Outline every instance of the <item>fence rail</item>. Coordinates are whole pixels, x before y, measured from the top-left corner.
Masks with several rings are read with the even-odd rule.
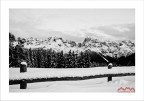
[[[23,81],[25,80],[26,83],[34,83],[39,82],[54,81],[65,81],[80,80],[84,80],[97,78],[108,77],[113,77],[128,76],[133,76],[136,74],[134,73],[122,73],[124,74],[121,73],[119,74],[112,74],[98,75],[90,76],[76,77],[65,77],[57,78],[59,77],[48,78],[44,78],[30,79],[15,80],[9,80],[9,85],[12,85],[19,84]]]

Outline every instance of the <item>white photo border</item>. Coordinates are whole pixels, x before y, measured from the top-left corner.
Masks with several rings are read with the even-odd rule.
[[[115,0],[117,1],[111,0],[105,0],[100,1],[100,0],[96,1],[92,0],[91,1],[85,0],[84,1],[78,0],[79,1],[71,0],[66,1],[64,0],[59,1],[61,0],[55,1],[57,0],[51,1],[26,1],[23,0],[19,1],[2,1],[1,8],[1,68],[1,96],[1,100],[15,100],[13,101],[19,100],[17,101],[24,100],[41,100],[39,101],[46,100],[112,100],[132,100],[140,101],[138,100],[144,100],[144,96],[143,98],[144,92],[144,66],[143,64],[144,60],[143,55],[144,57],[143,51],[144,53],[143,34],[143,30],[144,26],[143,21],[144,16],[143,13],[143,1],[141,0],[125,0],[127,1],[121,0]],[[124,9],[134,8],[135,10],[135,29],[136,57],[136,73],[135,77],[136,77],[135,83],[135,87],[136,91],[135,93],[88,93],[51,93],[49,92],[45,93],[41,92],[35,93],[30,92],[24,93],[10,93],[9,90],[9,9],[11,9],[12,8],[16,8],[18,9],[23,8],[21,9],[28,8],[38,9],[42,8],[46,9],[57,8],[66,8],[64,9],[71,8],[91,9],[95,8],[100,9],[106,8],[104,9],[115,9],[119,8]]]

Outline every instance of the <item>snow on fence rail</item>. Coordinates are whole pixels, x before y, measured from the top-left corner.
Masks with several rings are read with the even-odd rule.
[[[10,68],[9,71],[10,69],[9,85],[18,84],[20,84],[20,88],[22,89],[26,89],[27,83],[39,82],[50,81],[70,80],[82,80],[95,78],[108,77],[108,81],[112,81],[112,77],[121,76],[126,76],[135,75],[135,68],[134,66],[128,67],[117,67],[109,68],[105,67],[87,68],[77,68],[61,69],[43,68],[28,68],[28,70],[26,66],[21,65],[20,70],[19,69],[20,68]],[[20,71],[22,72],[20,74],[19,70]],[[24,72],[22,71],[23,69],[24,71]]]

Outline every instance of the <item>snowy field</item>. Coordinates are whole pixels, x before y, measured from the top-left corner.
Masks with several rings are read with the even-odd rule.
[[[135,88],[135,76],[123,76],[119,77],[113,77],[112,80],[113,81],[107,82],[107,77],[101,78],[97,78],[85,80],[69,81],[52,81],[33,83],[28,83],[27,85],[27,89],[20,89],[20,85],[19,84],[13,85],[9,85],[9,91],[12,92],[118,92],[118,90],[120,87],[127,88],[125,87]],[[133,66],[131,67],[114,67],[111,69],[107,69],[107,67],[86,68],[67,69],[44,69],[32,68],[28,68],[28,69],[27,73],[20,73],[20,72],[19,68],[10,68],[9,70],[10,75],[9,76],[9,80],[18,80],[23,79],[42,78],[46,78],[59,77],[57,78],[66,77],[79,77],[104,74],[109,74],[128,73],[135,73],[135,67]]]
[[[111,69],[106,68],[108,67],[103,67],[87,68],[80,68],[64,69],[59,69],[43,68],[28,68],[26,73],[20,73],[20,69],[18,68],[10,68],[9,71],[10,75],[9,76],[9,80],[15,80],[28,79],[45,78],[51,78],[58,77],[56,78],[67,77],[77,77],[90,76],[99,75],[108,74],[112,74],[129,73],[135,73],[135,67],[133,66],[129,67],[114,67]]]
[[[135,88],[135,76],[126,76],[122,77],[113,77],[112,81],[108,82],[107,83],[107,78],[99,78],[86,80],[72,81],[56,81],[48,82],[32,83],[28,83],[27,88],[28,89],[20,89],[20,85],[10,85],[9,87],[9,91],[12,92],[118,92],[118,89],[121,87],[125,88],[126,87]]]

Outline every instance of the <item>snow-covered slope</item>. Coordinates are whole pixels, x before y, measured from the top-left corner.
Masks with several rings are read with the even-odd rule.
[[[115,56],[119,57],[123,56],[127,56],[133,53],[135,53],[135,45],[134,41],[127,40],[121,41],[115,41],[111,40],[113,41],[107,40],[102,40],[89,38],[85,38],[84,42],[82,43],[84,48],[87,49],[89,49],[93,51],[99,52],[106,56],[108,56],[115,57]]]
[[[124,88],[128,87],[133,88],[135,88],[135,76],[125,76],[123,77],[113,77],[113,80],[109,82],[107,82],[107,78],[100,78],[84,80],[70,81],[62,81],[46,82],[32,83],[28,83],[27,88],[28,89],[20,89],[19,83],[18,85],[9,85],[9,91],[12,92],[118,92],[118,89],[122,87]],[[127,92],[130,93],[135,93],[133,92]]]
[[[52,49],[56,51],[62,51],[62,50],[66,53],[70,50],[74,51],[78,53],[82,51],[89,50],[96,52],[98,52],[104,55],[105,56],[115,57],[115,56],[119,57],[123,56],[127,56],[131,54],[135,53],[135,42],[133,41],[128,40],[120,41],[108,40],[95,38],[95,39],[89,37],[85,38],[83,42],[81,43],[77,43],[73,41],[63,40],[63,38],[55,37],[50,37],[44,40],[42,40],[35,38],[35,39],[31,37],[31,38],[26,39],[26,43],[25,41],[24,46],[26,48],[39,48],[48,49]]]
[[[62,51],[63,49],[64,52],[68,52],[69,50],[76,51],[74,52],[78,51],[82,51],[80,48],[76,47],[76,43],[73,41],[66,41],[68,40],[64,41],[62,38],[54,37],[50,37],[44,40],[41,40],[32,38],[26,39],[26,41],[24,45],[25,48],[33,48],[31,49],[36,48],[51,49],[55,50],[56,51]]]

